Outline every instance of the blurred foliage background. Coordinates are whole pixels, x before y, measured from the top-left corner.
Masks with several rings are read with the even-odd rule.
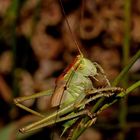
[[[0,140],[14,140],[49,139],[49,135],[53,128],[45,128],[38,132],[27,134],[20,134],[17,130],[28,122],[32,120],[32,116],[27,112],[17,107],[13,104],[13,98],[23,96],[31,95],[37,92],[49,89],[54,87],[56,77],[60,75],[66,66],[71,63],[74,58],[78,53],[78,51],[72,39],[72,35],[69,30],[62,12],[62,8],[57,0],[0,0],[0,83]],[[132,56],[139,50],[140,44],[140,0],[113,0],[90,0],[86,1],[78,0],[62,0],[67,19],[68,19],[71,29],[74,34],[73,36],[78,42],[84,55],[91,60],[99,63],[103,67],[109,80],[113,81]],[[137,89],[125,99],[115,104],[100,115],[97,122],[93,128],[88,129],[78,140],[140,140],[140,89]],[[120,85],[125,88],[136,81],[140,79],[140,59],[138,59]],[[49,108],[49,97],[43,97],[36,100],[30,100],[23,103],[27,106],[41,112],[46,112]],[[57,135],[55,139],[59,139]]]

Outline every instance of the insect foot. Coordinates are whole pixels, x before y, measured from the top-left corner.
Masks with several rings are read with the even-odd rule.
[[[20,99],[18,98],[16,98],[13,100],[15,104],[18,104],[20,101]]]
[[[92,119],[93,119],[94,115],[87,109],[85,110],[84,110],[86,115]]]

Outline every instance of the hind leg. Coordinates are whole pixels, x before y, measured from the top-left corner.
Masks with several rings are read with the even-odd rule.
[[[14,101],[15,105],[16,105],[21,108],[37,116],[42,117],[46,117],[44,115],[36,111],[29,108],[22,104],[21,105],[22,102],[30,99],[34,99],[42,96],[48,96],[52,95],[53,91],[54,90],[49,90],[41,92],[31,95],[32,96],[29,96],[19,97],[14,99]]]

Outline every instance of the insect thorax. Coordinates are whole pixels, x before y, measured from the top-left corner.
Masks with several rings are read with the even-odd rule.
[[[67,81],[69,78],[69,82],[67,84],[66,91],[65,89],[64,93],[61,104],[66,105],[70,103],[70,102],[74,102],[76,99],[80,97],[81,99],[85,97],[86,95],[86,91],[92,89],[93,89],[93,85],[91,79],[88,77],[93,77],[97,74],[97,70],[95,65],[89,60],[85,58],[82,57],[82,58],[78,56],[79,57],[77,61],[79,61],[77,65],[78,65],[76,69],[75,70],[75,65],[72,67],[64,78]]]

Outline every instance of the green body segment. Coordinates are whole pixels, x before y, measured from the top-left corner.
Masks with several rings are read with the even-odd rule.
[[[62,96],[60,100],[59,99],[59,104],[60,108],[65,106],[71,103],[72,102],[79,102],[83,100],[85,98],[86,94],[86,90],[88,90],[93,89],[93,85],[91,80],[90,80],[89,76],[92,77],[90,76],[94,77],[97,73],[97,70],[95,65],[89,60],[80,55],[78,55],[74,64],[68,69],[66,73],[63,77],[64,78],[59,79],[57,84],[55,85],[58,86],[60,87],[58,88],[62,88],[59,83],[63,83],[65,84],[61,84],[66,87],[64,88]],[[56,88],[56,92],[55,90],[54,94],[58,94],[57,90],[57,86]],[[55,101],[56,104],[56,99],[54,99]],[[52,99],[53,101],[53,98]]]

